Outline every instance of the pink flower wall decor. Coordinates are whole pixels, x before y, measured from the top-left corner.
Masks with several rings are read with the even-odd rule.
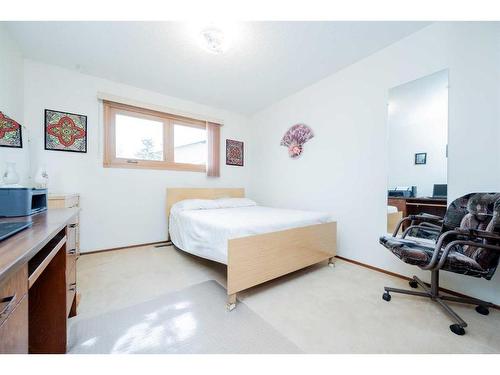
[[[296,124],[289,129],[284,135],[281,141],[280,145],[288,147],[288,153],[291,158],[296,158],[301,155],[303,149],[303,145],[309,140],[314,137],[313,131],[305,124]]]

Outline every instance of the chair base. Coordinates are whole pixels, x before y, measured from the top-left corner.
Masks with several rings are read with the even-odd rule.
[[[391,299],[390,293],[398,293],[423,297],[426,297],[439,304],[443,309],[456,323],[450,326],[450,330],[457,335],[461,335],[465,334],[464,328],[467,327],[467,323],[457,314],[452,309],[445,301],[449,301],[477,305],[476,310],[479,313],[483,315],[488,315],[489,312],[488,307],[493,307],[494,305],[488,302],[473,298],[457,297],[439,294],[439,271],[436,270],[431,272],[431,283],[430,287],[416,276],[410,281],[410,286],[413,288],[419,286],[425,291],[423,292],[388,287],[384,287],[385,292],[383,296],[383,300],[390,301]]]

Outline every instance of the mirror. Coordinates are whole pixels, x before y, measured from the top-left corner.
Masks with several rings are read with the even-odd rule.
[[[0,97],[0,187],[27,185],[29,181],[29,168],[30,170],[28,147],[28,136],[23,119],[24,109],[24,101],[23,88],[24,84],[23,57],[16,45],[5,28],[0,24],[0,80],[1,84]]]
[[[390,233],[395,225],[389,225],[391,220],[397,222],[399,217],[404,217],[410,214],[430,213],[442,216],[446,209],[447,185],[447,151],[448,129],[448,71],[444,70],[393,88],[389,90],[388,111],[388,229]]]

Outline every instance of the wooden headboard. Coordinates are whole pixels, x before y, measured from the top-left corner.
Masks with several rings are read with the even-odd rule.
[[[241,198],[245,197],[245,192],[244,188],[167,188],[167,220],[169,216],[171,208],[176,202],[187,199],[214,199],[227,197],[236,198]]]

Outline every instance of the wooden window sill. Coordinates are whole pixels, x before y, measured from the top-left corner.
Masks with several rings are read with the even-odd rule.
[[[104,168],[117,168],[140,169],[167,170],[199,172],[206,173],[206,165],[200,165],[180,163],[159,162],[151,161],[139,161],[136,163],[130,163],[126,161],[114,161],[112,162],[104,162],[103,165]]]

